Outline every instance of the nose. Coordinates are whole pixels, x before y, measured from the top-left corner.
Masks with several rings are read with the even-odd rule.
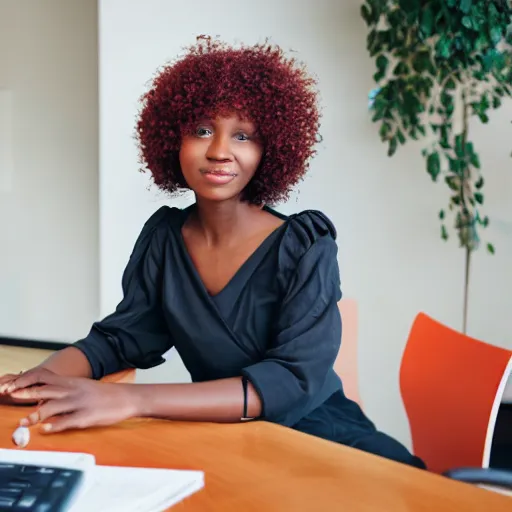
[[[229,138],[222,134],[216,133],[211,139],[206,153],[206,157],[210,160],[221,161],[228,161],[232,159],[232,156]]]

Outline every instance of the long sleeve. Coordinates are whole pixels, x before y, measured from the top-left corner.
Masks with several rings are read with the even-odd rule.
[[[165,244],[166,221],[170,208],[162,207],[146,222],[136,242],[128,263],[123,274],[122,282],[123,298],[114,312],[100,321],[94,323],[88,335],[72,345],[84,352],[92,368],[93,378],[98,379],[104,376],[126,368],[149,368],[165,362],[162,355],[174,345],[165,321],[160,303],[161,291],[161,273]]]
[[[281,273],[286,289],[277,318],[274,336],[262,361],[245,368],[243,372],[254,386],[263,403],[263,419],[279,422],[291,411],[306,407],[322,389],[332,370],[341,342],[341,319],[337,303],[341,297],[337,253],[337,245],[327,219],[309,216],[316,223],[306,223],[305,228],[301,225],[288,237],[283,252],[288,272]]]

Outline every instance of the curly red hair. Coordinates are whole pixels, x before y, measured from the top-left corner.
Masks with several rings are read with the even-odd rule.
[[[315,88],[316,82],[295,59],[287,59],[280,48],[268,43],[236,48],[202,35],[182,58],[167,66],[154,78],[151,88],[141,98],[142,107],[136,130],[142,164],[151,172],[155,184],[160,188],[171,193],[187,187],[181,172],[178,157],[181,137],[199,119],[236,111],[256,124],[264,145],[264,153],[259,169],[244,191],[244,199],[255,204],[276,203],[286,199],[294,186],[303,178],[315,153],[314,146],[317,141],[320,116]]]

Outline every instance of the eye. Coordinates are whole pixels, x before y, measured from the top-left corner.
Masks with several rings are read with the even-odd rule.
[[[235,138],[240,141],[245,141],[249,140],[249,136],[244,133],[239,133],[235,135]]]
[[[210,136],[212,134],[212,130],[208,129],[210,128],[202,127],[198,127],[195,132],[197,136],[202,138]]]

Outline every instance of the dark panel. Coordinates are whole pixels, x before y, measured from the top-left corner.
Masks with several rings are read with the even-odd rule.
[[[59,342],[40,341],[23,339],[19,338],[10,338],[0,337],[0,345],[14,346],[18,347],[51,350],[59,350],[68,346],[68,344]]]

